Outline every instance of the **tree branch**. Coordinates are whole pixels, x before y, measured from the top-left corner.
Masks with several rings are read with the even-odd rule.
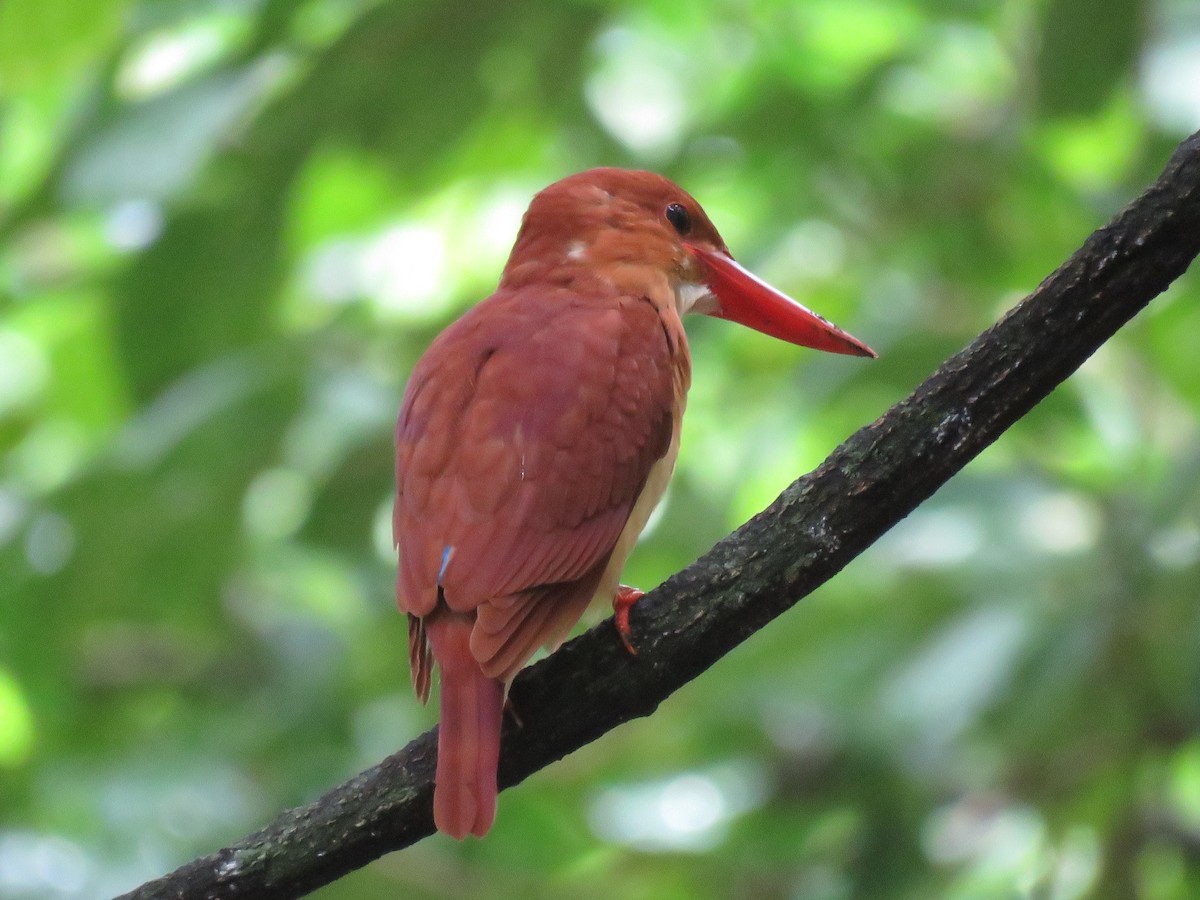
[[[499,775],[501,788],[511,786],[626,721],[653,713],[659,703],[832,576],[936,490],[1065,379],[1126,322],[1183,273],[1200,250],[1200,132],[1181,144],[1159,179],[1006,316],[942,366],[907,398],[838,447],[817,470],[795,482],[767,509],[639,602],[631,615],[640,655],[627,656],[610,621],[596,627],[523,673],[515,681],[511,695],[524,720],[521,728],[506,723]],[[124,896],[130,898],[298,897],[388,852],[403,848],[432,832],[431,806],[436,729],[307,806],[285,812],[266,828]]]

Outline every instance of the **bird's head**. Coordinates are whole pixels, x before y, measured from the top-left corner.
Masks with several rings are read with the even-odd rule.
[[[697,201],[679,186],[655,173],[601,167],[564,178],[537,193],[528,209],[501,283],[512,285],[550,271],[567,280],[585,273],[637,289],[642,282],[665,280],[679,313],[696,312],[736,321],[761,332],[795,344],[836,353],[872,357],[876,355],[869,347],[761,280],[734,261],[721,236]]]

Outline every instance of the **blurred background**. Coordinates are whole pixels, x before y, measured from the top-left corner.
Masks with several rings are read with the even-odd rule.
[[[103,898],[218,848],[384,757],[436,721],[410,694],[404,619],[395,612],[389,523],[393,422],[408,371],[436,331],[493,288],[531,193],[567,173],[600,164],[655,168],[701,199],[739,259],[877,348],[877,363],[817,355],[711,319],[690,324],[696,372],[676,480],[625,579],[646,589],[688,563],[896,400],[1034,286],[1157,174],[1178,141],[1200,125],[1200,8],[1186,0],[926,0],[720,0],[707,4],[602,0],[416,3],[375,0],[5,0],[0,6],[0,897]],[[485,842],[429,839],[318,892],[326,900],[377,897],[831,898],[1200,896],[1200,284],[1187,276],[993,448],[832,582],[661,707],[501,796],[499,823]]]

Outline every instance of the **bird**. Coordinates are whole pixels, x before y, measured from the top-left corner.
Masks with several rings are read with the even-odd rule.
[[[736,261],[696,199],[668,179],[652,172],[599,167],[565,177],[535,194],[526,212],[496,290],[438,335],[417,362],[407,383],[397,423],[394,540],[399,551],[396,600],[409,625],[409,657],[413,685],[422,704],[428,700],[435,665],[440,671],[440,709],[433,813],[436,829],[457,839],[487,834],[496,816],[498,750],[509,684],[538,648],[556,649],[592,603],[613,603],[619,637],[633,653],[628,612],[642,592],[620,585],[621,569],[672,475],[692,371],[683,315],[693,312],[731,320],[784,341],[835,353],[874,358],[871,348],[754,276]]]

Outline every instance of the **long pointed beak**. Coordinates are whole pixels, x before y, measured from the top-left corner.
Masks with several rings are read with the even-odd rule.
[[[735,321],[768,335],[797,345],[835,353],[874,358],[878,355],[865,344],[760,279],[724,253],[685,243],[685,248],[702,263],[707,275],[706,282],[720,303],[720,308],[710,315]]]

